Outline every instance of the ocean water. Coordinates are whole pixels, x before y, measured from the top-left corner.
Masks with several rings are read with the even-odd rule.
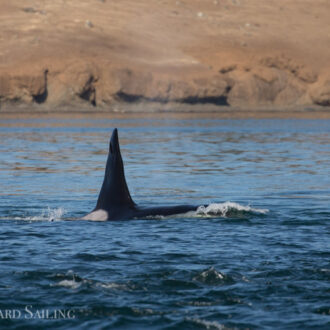
[[[32,119],[28,120],[0,120],[0,327],[18,329],[296,329],[330,329],[330,120],[234,120],[78,119],[74,120]],[[127,180],[133,199],[140,205],[185,204],[207,205],[187,214],[163,218],[110,222],[66,221],[85,214],[94,208],[103,177],[109,138],[114,127],[118,127]]]

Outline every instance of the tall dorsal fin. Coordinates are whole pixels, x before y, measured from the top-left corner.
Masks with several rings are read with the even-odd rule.
[[[95,210],[101,209],[108,210],[117,205],[129,207],[134,207],[135,205],[130,195],[127,185],[124,172],[124,168],[120,150],[117,127],[113,131],[109,146],[109,152],[107,161],[106,166],[104,179],[99,195],[97,203]]]

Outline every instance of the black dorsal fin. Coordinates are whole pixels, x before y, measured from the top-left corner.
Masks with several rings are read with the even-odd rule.
[[[104,179],[99,195],[97,203],[95,210],[101,209],[108,210],[116,206],[127,207],[134,207],[135,205],[130,195],[127,185],[124,172],[124,168],[119,145],[118,132],[117,127],[113,131],[109,146],[109,152],[107,161],[106,166]]]

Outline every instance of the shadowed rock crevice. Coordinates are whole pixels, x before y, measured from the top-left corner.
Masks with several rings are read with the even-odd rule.
[[[48,70],[40,70],[31,68],[29,72],[23,74],[18,70],[12,74],[8,73],[4,73],[3,75],[0,75],[0,97],[2,102],[15,103],[29,104],[34,103],[40,104],[46,102],[48,97],[47,80],[47,76]]]
[[[226,96],[220,95],[222,96],[214,97],[190,97],[186,98],[179,101],[179,102],[193,105],[198,104],[212,104],[220,106],[229,106],[229,104]]]
[[[148,99],[144,97],[141,95],[128,94],[124,92],[120,91],[121,92],[117,92],[114,97],[115,100],[124,102],[131,103],[139,102],[148,100],[151,101],[151,99]]]
[[[40,91],[40,93],[32,95],[33,101],[36,103],[41,104],[46,102],[48,96],[48,92],[47,79],[48,70],[45,70],[44,75],[44,86],[43,90]]]
[[[79,97],[85,101],[89,102],[91,105],[96,106],[96,90],[95,85],[94,85],[97,80],[93,75],[91,75],[86,82],[82,89],[78,94]]]
[[[193,105],[202,104],[211,104],[221,106],[228,106],[227,97],[222,95],[217,97],[204,97],[190,96],[185,98],[179,99],[170,100],[166,98],[148,98],[141,95],[128,94],[123,92],[118,92],[114,97],[116,101],[129,103],[148,102],[153,102],[165,104],[169,102],[173,102],[182,103]]]
[[[37,95],[33,95],[32,98],[33,96],[33,101],[36,103],[41,104],[45,102],[46,102],[48,96],[48,92],[46,88],[44,92],[44,93]]]

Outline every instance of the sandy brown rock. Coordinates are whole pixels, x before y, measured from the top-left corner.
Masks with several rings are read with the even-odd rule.
[[[119,104],[158,103],[160,107],[169,103],[226,105],[245,108],[270,106],[283,107],[289,106],[330,105],[329,68],[330,2],[325,0],[271,0],[262,2],[258,0],[220,1],[188,0],[95,1],[91,0],[13,0],[0,2],[0,107],[8,103],[45,105],[49,108],[89,105],[112,110]]]
[[[319,105],[326,106],[330,106],[330,76],[329,78],[315,84],[311,90],[311,97],[314,103]]]
[[[24,69],[23,73],[22,71],[4,72],[0,77],[0,100],[8,101],[11,102],[20,100],[27,103],[33,103],[31,102],[42,103],[47,96],[47,70],[38,70],[27,72]]]

